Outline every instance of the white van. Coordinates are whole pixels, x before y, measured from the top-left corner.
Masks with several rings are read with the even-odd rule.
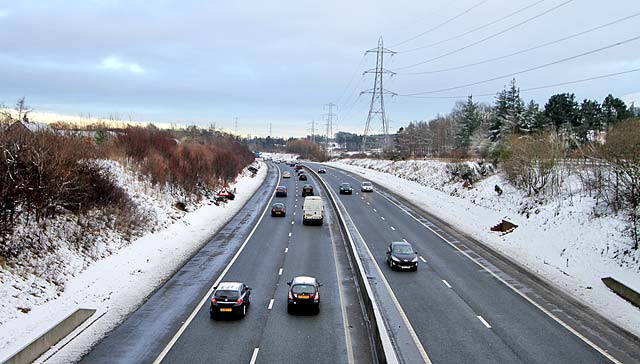
[[[321,225],[323,224],[324,211],[323,202],[321,196],[308,196],[304,198],[303,211],[303,224],[306,225],[315,223]]]

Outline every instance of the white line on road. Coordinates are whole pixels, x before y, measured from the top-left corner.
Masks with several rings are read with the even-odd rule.
[[[268,310],[271,310],[273,306],[274,302],[274,299],[271,299],[268,306]]]
[[[426,263],[426,261],[422,256],[418,257],[425,263]]]
[[[222,280],[226,274],[242,252],[249,241],[260,224],[266,213],[270,209],[270,205],[275,195],[275,188],[271,196],[258,220],[236,253],[198,304],[172,338],[153,362],[153,364],[160,364],[164,358],[175,344],[180,337],[200,310],[209,299],[215,288]],[[278,179],[276,186],[280,184],[280,170],[278,166]],[[257,356],[257,351],[253,353]]]
[[[506,281],[497,274],[478,261],[451,241],[447,239],[428,225],[418,219],[410,212],[389,198],[379,192],[378,193],[379,195],[386,199],[417,222],[422,225],[470,260],[483,269],[499,281],[522,297],[524,299],[565,328],[608,359],[617,364],[623,364],[606,351],[594,343],[586,337],[545,308],[528,296]]]
[[[259,353],[259,348],[256,347],[253,352],[250,362],[250,364],[255,364],[257,359],[258,351]]]
[[[397,230],[392,226],[389,228],[394,231]]]
[[[452,287],[447,281],[443,279],[442,281],[448,288],[452,288]]]
[[[367,205],[370,205],[370,202],[367,202]]]
[[[377,212],[377,209],[374,208],[373,211],[376,212]]]
[[[406,243],[408,243],[408,241],[407,240],[403,238],[402,240]]]
[[[385,218],[383,216],[379,217],[383,220],[385,220]]]
[[[489,324],[482,316],[478,315],[477,317],[487,328],[491,329],[491,325],[489,325]]]
[[[293,215],[296,215],[296,212],[294,212]]]
[[[281,276],[283,272],[283,268],[280,268],[278,274],[280,276]]]
[[[284,252],[287,253],[288,253],[288,248],[289,247],[285,248]]]
[[[293,219],[291,222],[292,226],[294,223]]]
[[[292,235],[291,231],[288,235],[290,238]]]

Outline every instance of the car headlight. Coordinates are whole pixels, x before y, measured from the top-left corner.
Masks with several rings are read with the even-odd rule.
[[[418,257],[414,257],[411,261],[412,262],[417,262],[418,261]]]
[[[400,262],[400,259],[394,256],[391,256],[391,259],[396,262]]]

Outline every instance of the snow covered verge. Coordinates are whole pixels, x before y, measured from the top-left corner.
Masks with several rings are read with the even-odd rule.
[[[105,314],[70,345],[71,355],[53,361],[66,362],[74,361],[96,342],[116,326],[177,269],[206,243],[211,236],[233,217],[264,181],[268,169],[263,163],[254,177],[246,169],[229,188],[237,190],[236,199],[216,206],[206,199],[195,205],[190,204],[185,212],[175,208],[176,202],[183,201],[183,196],[162,188],[154,187],[147,179],[114,161],[102,161],[102,166],[114,176],[118,185],[125,189],[130,199],[148,220],[145,231],[137,232],[141,237],[128,241],[119,236],[114,236],[107,223],[92,227],[91,233],[95,235],[95,252],[89,256],[80,254],[76,250],[59,246],[56,254],[33,258],[28,264],[32,268],[45,270],[49,266],[55,267],[55,281],[31,274],[25,269],[8,269],[0,265],[0,360],[7,357],[78,307],[98,309],[95,317]],[[62,240],[72,236],[76,221],[58,220],[51,222],[59,233],[55,238]]]
[[[594,200],[581,194],[577,182],[569,176],[564,191],[557,197],[543,200],[531,198],[509,184],[501,174],[473,163],[466,163],[481,178],[469,187],[465,187],[460,179],[452,176],[452,164],[433,160],[395,161],[363,159],[344,159],[327,164],[359,175],[402,196],[420,207],[516,261],[636,335],[640,335],[640,310],[616,295],[601,282],[601,278],[611,276],[640,292],[640,252],[631,250],[629,239],[623,232],[625,222],[622,216],[594,214]],[[490,231],[490,227],[497,224],[506,217],[519,226],[513,232],[505,234]],[[503,191],[500,195],[496,191],[496,185]]]

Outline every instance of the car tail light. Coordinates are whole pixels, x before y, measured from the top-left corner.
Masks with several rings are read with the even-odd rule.
[[[272,212],[275,212],[275,208],[272,208]]]
[[[290,290],[288,293],[288,299],[292,300],[293,298],[292,292]]]
[[[314,300],[314,301],[318,302],[316,301],[319,301],[319,293],[318,291],[315,295]]]
[[[211,301],[213,303],[217,303],[217,299],[216,298],[212,298]]]
[[[235,302],[238,304],[242,304],[243,303],[243,299],[241,298],[240,298]]]

